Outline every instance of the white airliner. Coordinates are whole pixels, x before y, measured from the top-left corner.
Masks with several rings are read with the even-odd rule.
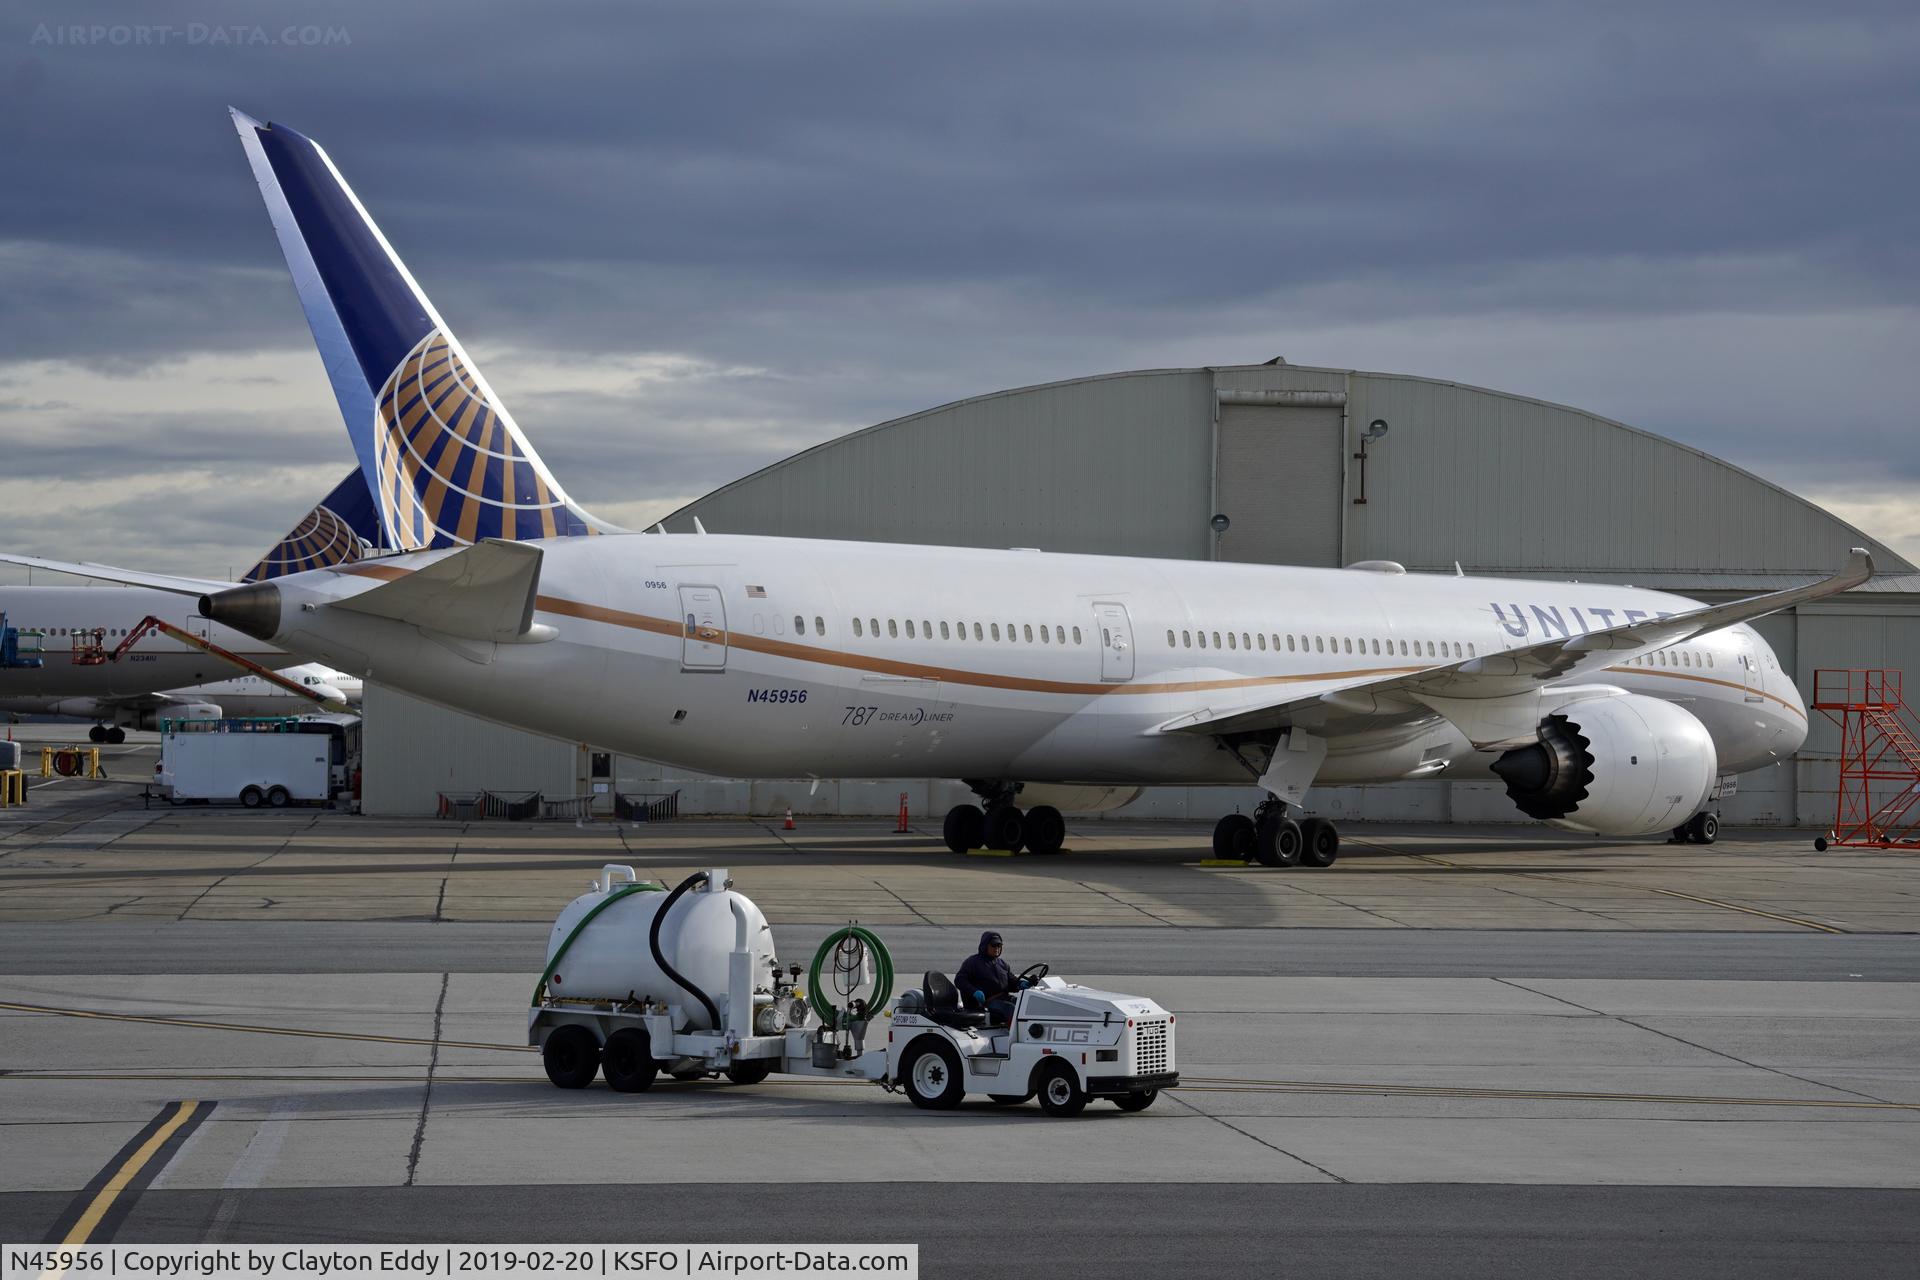
[[[524,467],[523,438],[322,151],[296,132],[235,115],[350,428],[363,412],[383,446],[378,497],[388,526],[438,530],[474,545],[375,558],[215,591],[194,580],[88,567],[96,575],[200,598],[205,617],[266,642],[476,716],[680,766],[734,777],[960,777],[982,800],[946,815],[949,845],[1057,851],[1065,822],[1042,788],[1256,783],[1269,797],[1253,818],[1223,817],[1214,834],[1217,851],[1277,865],[1329,866],[1340,839],[1331,822],[1291,817],[1313,784],[1500,778],[1520,813],[1585,832],[1713,839],[1712,802],[1727,776],[1789,758],[1806,737],[1806,706],[1749,621],[1865,582],[1872,564],[1862,549],[1831,579],[1719,606],[1629,587],[1406,574],[1393,564],[1338,570],[702,534],[489,539],[462,538],[472,506],[505,503],[523,537],[540,520],[603,529],[566,501],[542,468]]]

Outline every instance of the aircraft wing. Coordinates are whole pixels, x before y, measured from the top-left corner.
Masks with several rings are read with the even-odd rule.
[[[0,552],[0,563],[47,570],[135,586],[147,587],[185,595],[197,596],[229,589],[237,584],[219,580],[147,573],[88,562],[67,562],[29,556]]]
[[[1301,696],[1249,706],[1245,703],[1192,713],[1163,724],[1160,731],[1212,735],[1278,729],[1335,716],[1348,718],[1405,717],[1411,714],[1449,714],[1448,704],[1483,702],[1533,693],[1549,684],[1561,684],[1592,676],[1621,660],[1854,588],[1872,577],[1872,559],[1866,550],[1854,547],[1844,567],[1830,577],[1808,585],[1540,643],[1383,678],[1348,681]]]

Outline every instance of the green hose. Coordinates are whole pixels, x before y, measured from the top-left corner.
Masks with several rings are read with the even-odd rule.
[[[819,1010],[827,1027],[834,1030],[840,1025],[841,1011],[826,998],[821,981],[822,968],[833,949],[844,939],[851,937],[865,943],[875,958],[875,993],[865,1001],[869,1015],[884,1007],[892,994],[894,972],[890,954],[877,936],[862,926],[850,924],[835,931],[824,940],[816,952],[809,974],[809,993],[815,1008]]]
[[[582,917],[555,952],[536,985],[531,1002],[532,1007],[538,1007],[554,972],[577,938],[590,922],[614,903],[627,896],[641,892],[663,892],[663,886],[650,882],[641,881],[625,885],[608,894]]]

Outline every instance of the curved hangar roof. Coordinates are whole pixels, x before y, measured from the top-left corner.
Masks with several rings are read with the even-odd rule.
[[[1470,572],[1622,580],[1650,586],[1743,589],[1832,570],[1856,544],[1871,548],[1881,573],[1913,572],[1910,563],[1816,505],[1708,454],[1575,408],[1435,379],[1279,364],[1119,373],[986,394],[897,419],[822,444],[721,488],[675,513],[668,526],[742,533],[1324,565],[1396,559],[1413,571],[1452,572],[1456,560]],[[1389,429],[1363,448],[1362,437],[1377,419]],[[1223,535],[1209,527],[1216,512],[1231,522]]]

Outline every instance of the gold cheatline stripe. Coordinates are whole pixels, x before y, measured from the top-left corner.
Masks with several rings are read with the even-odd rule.
[[[1670,890],[1643,886],[1649,892],[1680,898],[1733,911],[1774,920],[1833,934],[1850,934],[1850,930],[1840,927],[1805,919]]]
[[[370,1042],[514,1052],[537,1052],[533,1047],[379,1035],[207,1021],[151,1015],[126,1014],[0,1001],[0,1009],[67,1017],[142,1023],[224,1031]]]
[[[193,1114],[198,1104],[196,1100],[176,1102],[174,1114],[125,1160],[99,1192],[61,1242],[62,1246],[85,1244],[115,1200],[138,1173]]]

